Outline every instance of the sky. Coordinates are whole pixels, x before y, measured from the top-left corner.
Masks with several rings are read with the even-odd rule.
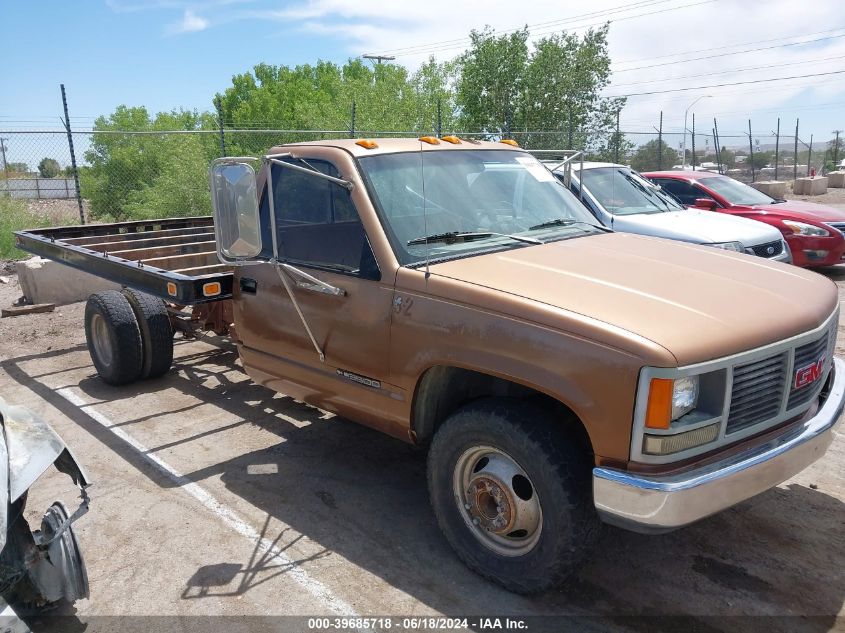
[[[681,132],[686,110],[695,113],[698,129],[710,130],[715,116],[723,139],[747,132],[749,119],[763,143],[771,142],[779,116],[783,134],[792,134],[800,117],[800,139],[828,140],[834,129],[845,128],[845,14],[842,3],[829,0],[812,3],[810,8],[791,0],[595,0],[589,3],[569,3],[558,0],[426,0],[422,2],[378,0],[115,0],[42,1],[0,0],[0,17],[5,61],[0,79],[0,130],[56,128],[61,114],[60,82],[66,86],[73,127],[84,129],[119,105],[144,105],[152,112],[177,108],[211,110],[213,95],[229,86],[233,75],[248,71],[257,63],[292,65],[328,60],[340,63],[366,53],[388,53],[413,70],[431,54],[442,61],[462,53],[469,31],[489,25],[501,33],[526,25],[535,37],[562,30],[579,33],[610,19],[610,50],[613,73],[606,95],[632,95],[621,115],[621,128],[630,133],[653,133],[663,110],[665,132]],[[757,82],[718,87],[736,82]]]

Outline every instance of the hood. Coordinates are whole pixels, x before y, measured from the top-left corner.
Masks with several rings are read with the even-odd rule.
[[[841,210],[816,203],[794,200],[784,202],[766,205],[755,205],[751,206],[752,210],[779,214],[787,216],[794,216],[795,220],[807,219],[814,220],[818,222],[845,222],[845,210]]]
[[[680,366],[726,356],[778,341],[818,327],[833,311],[839,299],[835,284],[821,275],[757,257],[688,244],[619,233],[609,233],[440,263],[430,267],[430,273],[541,303],[607,323],[653,341],[674,355]],[[561,312],[561,322],[552,325],[566,330],[566,312]]]
[[[774,241],[781,239],[781,233],[772,226],[751,220],[707,211],[690,209],[671,212],[614,216],[613,230],[702,244],[738,241],[747,247]]]

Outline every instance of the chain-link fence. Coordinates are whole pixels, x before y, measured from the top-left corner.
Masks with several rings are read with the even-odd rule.
[[[75,131],[70,136],[64,131],[0,131],[0,199],[55,200],[53,220],[120,220],[209,214],[211,207],[206,175],[209,162],[220,155],[258,155],[278,144],[337,138],[407,137],[453,133],[466,138],[497,138],[483,132],[455,130],[369,130],[340,125],[335,130],[211,129],[180,131]],[[731,130],[721,134],[714,124],[705,132],[698,120],[694,132],[664,131],[659,123],[653,131],[619,130],[601,147],[587,147],[587,159],[624,163],[642,172],[684,168],[717,171],[745,182],[779,179],[786,180],[832,169],[845,153],[827,139],[822,142],[771,131],[742,132]],[[526,148],[582,149],[587,141],[578,130],[514,130],[506,134]],[[78,167],[79,192],[76,187],[68,139],[72,138]]]

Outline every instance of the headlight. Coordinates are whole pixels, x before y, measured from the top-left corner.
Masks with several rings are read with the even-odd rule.
[[[804,223],[787,220],[783,220],[782,223],[794,233],[799,235],[823,237],[830,235],[830,232],[820,227]]]
[[[717,248],[724,250],[739,252],[745,252],[744,246],[739,242],[727,242],[723,243],[717,243],[705,244],[705,245]]]
[[[699,377],[695,375],[672,380],[657,378],[651,380],[646,413],[645,426],[654,429],[669,429],[672,422],[693,410],[697,406],[699,391]]]

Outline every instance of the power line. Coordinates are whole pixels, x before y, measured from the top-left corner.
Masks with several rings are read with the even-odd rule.
[[[617,12],[661,4],[664,4],[672,0],[642,0],[628,4],[602,10],[577,15],[550,21],[516,27],[511,27],[496,32],[506,34],[516,32],[525,27],[532,28],[540,28],[549,26],[553,24],[559,25],[585,18],[611,14]],[[454,39],[388,50],[381,52],[392,54],[410,54],[423,51],[417,50],[456,44],[460,45],[469,42],[471,38],[467,37],[463,37]]]
[[[743,85],[763,83],[767,83],[792,79],[800,79],[825,76],[836,75],[845,73],[845,70],[806,75],[767,79],[753,80],[720,84],[682,88],[670,89],[637,93],[633,93],[622,95],[608,95],[608,98],[613,98],[639,96],[696,90],[700,90],[738,85]]]
[[[659,10],[590,23],[580,24],[568,27],[570,31],[602,25],[606,23],[615,23],[627,20],[674,11],[719,1],[720,0],[701,0],[701,1],[690,4],[665,8]],[[458,49],[464,47],[471,41],[469,37],[461,40],[454,40],[460,44],[439,46],[433,44],[427,45],[421,45],[418,49],[401,54],[401,56],[405,56],[415,54],[432,53]],[[561,30],[562,24],[549,29],[539,30],[531,30],[529,35],[536,36],[551,33]],[[514,32],[519,29],[513,30],[501,31],[497,33],[504,34]],[[526,25],[530,30],[532,26]],[[644,6],[638,8],[647,8]]]
[[[707,73],[701,73],[692,75],[668,77],[663,77],[656,79],[620,84],[613,84],[614,88],[634,85],[638,85],[651,83],[675,81],[701,77],[718,75],[756,70],[762,70],[769,69],[776,70],[785,67],[805,64],[818,63],[825,61],[837,60],[845,58],[845,54],[831,57],[776,64],[778,65],[769,64],[758,66],[725,70]]]
[[[808,44],[845,37],[845,33],[806,41],[789,43],[771,46],[717,54],[704,56],[682,60],[664,62],[614,71],[614,73],[627,72],[638,70],[660,67],[670,65],[710,59],[732,55],[738,55],[747,53]]]

